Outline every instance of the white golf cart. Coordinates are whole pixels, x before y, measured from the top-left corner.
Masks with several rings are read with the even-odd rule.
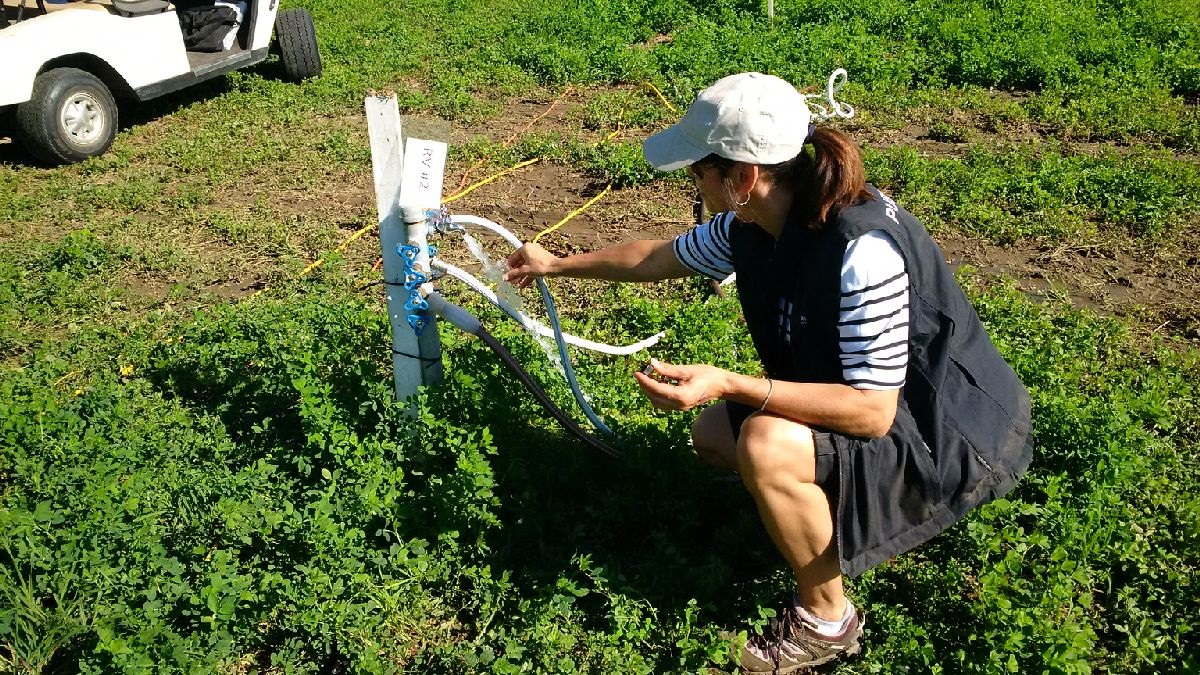
[[[234,8],[238,18],[228,20],[223,45],[202,47],[208,51],[189,51],[181,24],[198,3],[213,5],[213,0],[178,0],[180,11],[168,0],[4,0],[0,19],[0,116],[8,115],[15,136],[35,157],[51,165],[76,162],[105,153],[116,135],[118,120],[117,100],[145,101],[263,61],[273,49],[279,54],[285,75],[294,82],[319,75],[322,68],[311,14],[305,9],[278,10],[278,0],[245,0]]]

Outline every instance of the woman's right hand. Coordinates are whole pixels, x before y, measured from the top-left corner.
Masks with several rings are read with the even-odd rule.
[[[539,244],[530,242],[524,245],[507,259],[509,270],[504,275],[504,280],[521,288],[529,286],[535,278],[543,277],[552,273],[555,265],[559,258],[550,253]]]

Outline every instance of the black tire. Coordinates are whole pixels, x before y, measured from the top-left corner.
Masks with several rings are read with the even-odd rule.
[[[44,72],[35,79],[31,99],[16,106],[15,122],[18,138],[33,156],[46,164],[57,165],[78,162],[103,154],[111,145],[116,136],[118,121],[118,108],[112,93],[100,79],[85,71],[73,68],[58,68]]]
[[[275,30],[276,45],[278,49],[285,74],[288,80],[296,82],[319,76],[323,68],[318,46],[313,18],[307,9],[299,8],[280,10],[276,17]]]

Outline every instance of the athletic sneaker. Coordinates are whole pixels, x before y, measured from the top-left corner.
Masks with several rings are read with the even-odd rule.
[[[816,625],[807,615],[790,606],[784,610],[782,617],[773,621],[768,635],[754,635],[742,650],[740,665],[747,673],[769,673],[781,675],[807,669],[827,663],[841,656],[850,656],[860,653],[864,621],[857,611],[850,605],[850,615],[845,621],[842,629],[838,634],[831,636],[816,632]]]

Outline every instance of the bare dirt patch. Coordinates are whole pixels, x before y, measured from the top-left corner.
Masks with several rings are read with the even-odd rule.
[[[1126,239],[1050,244],[1030,241],[1003,248],[957,232],[940,232],[936,237],[952,265],[970,264],[985,274],[1012,279],[1021,290],[1036,298],[1066,297],[1076,306],[1128,319],[1139,330],[1173,335],[1200,342],[1200,301],[1192,291],[1200,280],[1200,268],[1194,246],[1185,240],[1152,249]],[[693,225],[691,191],[672,184],[660,184],[611,192],[587,210],[541,240],[549,249],[560,253],[594,249],[634,239],[670,238]],[[512,173],[469,194],[451,206],[455,212],[480,215],[501,222],[527,240],[556,223],[604,189],[604,183],[570,167],[542,161]],[[498,143],[522,133],[560,133],[565,136],[601,138],[605,132],[583,128],[582,118],[587,99],[602,89],[567,93],[551,92],[514,101],[496,119],[453,127],[449,139],[457,144],[482,135]],[[969,143],[934,139],[928,126],[913,122],[897,130],[878,127],[853,129],[855,136],[872,146],[904,144],[930,156],[959,156]],[[446,193],[454,192],[468,166],[452,162],[446,172]],[[356,212],[373,208],[373,196],[354,186],[353,207]],[[328,208],[339,200],[331,195],[308,195],[315,209]],[[491,172],[476,168],[467,182],[482,178]],[[355,243],[357,247],[374,251],[378,241],[372,237],[372,244]],[[443,254],[461,259],[453,246],[446,246]],[[369,175],[356,182],[369,186]],[[1083,153],[1101,148],[1080,148]]]
[[[1074,306],[1129,319],[1139,330],[1174,335],[1200,343],[1200,300],[1193,291],[1200,282],[1200,253],[1188,252],[1180,244],[1146,251],[1121,241],[1052,244],[1026,243],[1004,248],[957,232],[942,232],[935,236],[952,266],[971,265],[984,274],[1012,279],[1019,289],[1036,298],[1068,298]],[[634,239],[671,238],[691,226],[691,195],[685,190],[656,185],[611,193],[593,207],[542,240],[550,249],[562,252],[593,249]],[[596,181],[562,166],[534,165],[511,180],[483,188],[456,204],[456,211],[494,218],[529,239],[579,206],[602,187]]]
[[[518,134],[552,132],[575,133],[581,130],[581,111],[586,93],[578,89],[571,89],[555,94],[547,93],[541,96],[526,96],[513,101],[504,107],[502,115],[466,125],[454,125],[449,138],[452,144],[462,143],[478,136],[483,136],[497,142],[503,142]]]
[[[455,211],[481,215],[501,222],[525,238],[531,238],[560,221],[604,189],[605,184],[568,167],[553,164],[539,163],[477,190],[453,205]],[[542,240],[549,242],[558,240],[576,247],[593,248],[635,239],[671,237],[690,226],[691,196],[660,184],[611,192],[586,211],[573,218]]]
[[[866,129],[850,132],[867,147],[880,148],[903,146],[913,148],[923,156],[938,157],[949,157],[962,156],[970,143],[936,140],[931,136],[929,127],[917,124],[909,124],[899,129],[881,128]]]
[[[1193,291],[1200,277],[1196,237],[1184,236],[1177,242],[1151,250],[1127,238],[1052,244],[1025,242],[1004,248],[955,232],[939,232],[936,237],[952,265],[970,264],[985,274],[1008,277],[1032,297],[1067,297],[1074,305],[1129,319],[1138,330],[1173,335],[1200,343],[1200,302]],[[301,186],[280,176],[249,176],[238,188],[214,193],[212,207],[235,211],[266,207],[275,218],[294,219],[301,227],[323,227],[335,245],[375,218],[373,185],[369,166],[307,167],[312,173]],[[692,226],[692,193],[676,183],[665,182],[643,187],[613,191],[541,241],[558,253],[594,249],[634,239],[670,238]],[[606,183],[571,167],[544,161],[515,171],[451,204],[452,211],[489,217],[513,229],[525,240],[552,226],[604,189]],[[588,100],[602,92],[638,92],[636,87],[541,92],[510,101],[496,118],[468,124],[453,124],[430,118],[430,128],[442,129],[451,144],[461,144],[481,136],[499,144],[522,134],[553,134],[593,141],[604,137],[611,130],[587,128],[584,123]],[[949,138],[919,118],[898,128],[852,124],[847,129],[868,146],[906,145],[928,156],[960,156],[970,143]],[[226,298],[241,298],[262,287],[269,276],[279,274],[279,261],[264,259],[259,266],[242,264],[238,273],[211,275],[201,281],[202,290]],[[379,257],[378,236],[373,232],[350,245],[342,254],[353,266],[365,271]],[[469,163],[458,161],[446,167],[445,194],[495,172],[495,167],[473,169],[464,182]],[[359,115],[321,121],[342,131],[352,144],[366,144],[366,122]],[[1030,129],[983,136],[1000,142],[1038,136]],[[162,278],[146,285],[147,295],[164,297],[170,284]],[[443,246],[443,255],[456,262],[468,262],[462,246]],[[968,118],[951,120],[955,127],[972,128],[978,121]],[[647,129],[622,130],[630,138],[642,138]],[[1110,146],[1080,147],[1081,152],[1096,152]],[[972,131],[970,141],[978,143],[983,132]],[[220,246],[224,257],[239,248]]]
[[[1140,331],[1176,336],[1200,344],[1200,300],[1194,290],[1200,282],[1200,253],[1177,243],[1149,251],[1118,240],[1090,243],[1028,244],[1000,247],[957,233],[943,233],[936,237],[951,265],[971,265],[986,274],[1011,278],[1023,292],[1038,298],[1067,298],[1074,306],[1087,308],[1102,314],[1124,317]]]
[[[455,145],[482,136],[500,144],[520,134],[559,134],[586,142],[596,142],[608,137],[616,130],[615,140],[632,137],[640,139],[647,130],[629,126],[628,116],[622,117],[623,110],[613,110],[613,120],[620,119],[620,129],[608,128],[603,129],[591,128],[586,123],[588,104],[603,95],[616,95],[631,108],[635,107],[640,97],[657,106],[655,94],[648,88],[635,85],[574,87],[557,91],[543,91],[533,92],[504,104],[502,112],[495,117],[466,124],[455,124],[450,133],[450,142]],[[448,177],[447,186],[453,187]]]

